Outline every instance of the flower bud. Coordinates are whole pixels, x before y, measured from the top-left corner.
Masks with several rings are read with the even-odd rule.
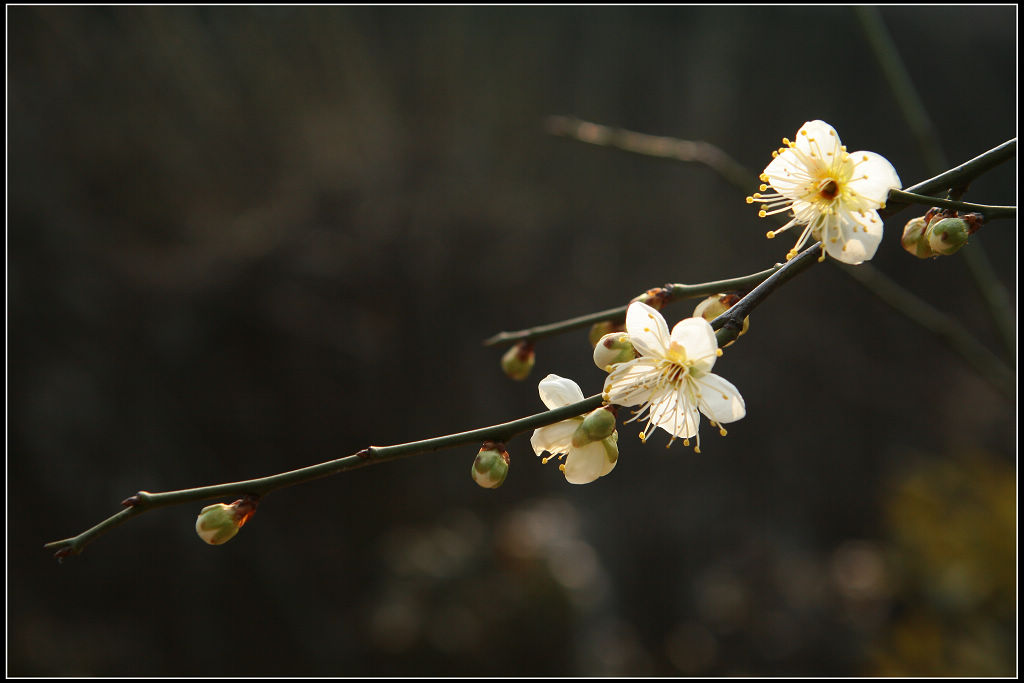
[[[667,302],[670,294],[669,289],[657,287],[647,290],[646,292],[631,299],[630,303],[637,302],[641,302],[655,309],[660,311]]]
[[[961,218],[944,218],[929,225],[926,233],[929,246],[935,253],[943,255],[952,255],[967,243],[970,232],[968,223]]]
[[[929,245],[926,235],[928,224],[926,217],[916,217],[906,223],[903,234],[901,238],[901,243],[904,249],[918,258],[924,259],[932,257],[936,255]]]
[[[700,302],[694,310],[693,317],[701,317],[710,322],[727,311],[741,299],[734,294],[717,294],[709,297]],[[749,327],[749,316],[744,318],[742,326],[737,338],[746,333]],[[728,346],[733,343],[733,340],[724,345]]]
[[[628,335],[624,332],[615,332],[603,336],[594,348],[593,358],[597,367],[605,371],[610,371],[612,365],[633,360],[637,356]]]
[[[579,448],[592,442],[605,439],[615,432],[616,418],[613,406],[597,408],[585,417],[575,431],[572,438],[572,446]]]
[[[237,500],[231,505],[220,503],[204,507],[197,518],[196,527],[196,532],[203,541],[211,545],[221,545],[233,538],[255,512],[257,502],[255,498],[248,497]]]
[[[623,332],[625,328],[622,324],[616,324],[611,321],[602,321],[593,325],[587,335],[592,347],[596,347],[599,341],[606,335],[617,332]]]
[[[521,341],[512,347],[502,356],[501,363],[502,370],[509,378],[519,381],[527,378],[535,364],[535,353],[533,348],[533,344],[527,341]]]
[[[483,443],[476,457],[471,470],[471,476],[478,485],[484,488],[497,488],[502,485],[507,475],[510,461],[509,455],[502,443],[488,441]]]

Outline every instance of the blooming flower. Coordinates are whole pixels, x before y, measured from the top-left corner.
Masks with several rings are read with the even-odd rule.
[[[634,302],[627,308],[626,327],[634,348],[641,355],[635,360],[615,365],[606,381],[603,394],[606,402],[623,406],[641,406],[632,420],[640,418],[647,411],[647,426],[640,436],[643,441],[649,436],[652,423],[673,435],[669,445],[677,438],[682,438],[684,445],[689,445],[689,438],[697,437],[696,451],[700,453],[699,428],[699,411],[711,420],[712,425],[736,421],[745,416],[745,404],[736,387],[710,371],[721,351],[709,322],[701,318],[688,318],[677,323],[670,334],[665,320],[658,311],[642,303]]]
[[[864,151],[848,153],[833,128],[822,120],[805,122],[793,141],[783,138],[784,147],[773,153],[774,158],[761,175],[760,191],[747,198],[747,203],[757,202],[766,205],[759,212],[760,218],[792,209],[793,218],[782,227],[767,233],[768,239],[796,225],[805,226],[796,244],[787,255],[787,259],[794,257],[811,235],[822,242],[823,252],[841,262],[857,264],[872,258],[882,237],[883,225],[876,209],[883,208],[890,189],[899,189],[902,183],[890,162],[876,153]]]
[[[578,484],[590,483],[607,474],[616,466],[618,454],[617,434],[614,430],[605,438],[589,441],[577,433],[585,418],[581,416],[536,429],[530,441],[538,457],[546,451],[553,454],[544,460],[545,464],[553,457],[564,458],[565,462],[560,467],[569,483]],[[575,381],[550,374],[539,383],[540,398],[549,409],[555,409],[584,400],[582,392]]]

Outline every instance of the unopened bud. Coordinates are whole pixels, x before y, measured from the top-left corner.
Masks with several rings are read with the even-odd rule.
[[[624,331],[625,327],[621,324],[616,324],[611,321],[602,321],[593,325],[587,335],[592,347],[596,347],[599,341],[605,336],[612,333]]]
[[[732,306],[739,302],[740,298],[734,294],[717,294],[706,298],[699,303],[694,310],[693,317],[701,317],[710,322],[729,310]],[[744,318],[741,329],[736,338],[746,333],[749,328],[749,316]],[[724,345],[728,346],[732,344],[735,339]]]
[[[605,371],[609,371],[612,365],[633,360],[636,356],[628,334],[624,332],[615,332],[603,336],[594,348],[593,358],[597,367]]]
[[[221,545],[233,538],[255,512],[257,501],[253,498],[248,497],[237,500],[231,505],[220,503],[204,507],[197,518],[196,527],[196,532],[203,541],[211,545]]]
[[[476,457],[471,470],[471,476],[480,487],[494,489],[502,485],[508,473],[510,458],[503,444],[498,442],[488,442],[483,443]]]
[[[508,350],[502,357],[501,362],[501,366],[504,373],[510,378],[514,380],[523,380],[528,377],[535,363],[535,353],[533,348],[533,344],[527,341],[521,341]]]
[[[967,243],[970,232],[970,227],[966,221],[961,218],[945,218],[929,225],[927,232],[929,245],[935,253],[943,255],[952,255]]]
[[[904,249],[918,258],[924,259],[932,257],[936,255],[932,250],[927,239],[926,234],[928,223],[927,217],[916,217],[906,223],[901,239],[901,243]]]
[[[615,432],[616,418],[613,406],[597,408],[587,415],[577,428],[572,437],[572,445],[578,448],[595,441],[603,440]]]
[[[659,311],[663,308],[668,299],[670,293],[668,289],[658,287],[647,290],[646,292],[631,299],[630,303],[637,302],[642,302]]]

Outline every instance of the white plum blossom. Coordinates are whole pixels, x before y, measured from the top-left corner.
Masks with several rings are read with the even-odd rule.
[[[735,385],[710,372],[721,351],[710,323],[702,318],[687,318],[675,325],[670,334],[665,320],[657,310],[640,302],[633,302],[626,311],[626,330],[639,358],[615,365],[606,380],[603,395],[605,402],[626,407],[641,406],[630,422],[647,414],[647,426],[640,436],[645,441],[650,436],[651,425],[663,429],[672,435],[669,445],[677,438],[683,439],[684,445],[689,445],[689,438],[697,437],[696,451],[700,452],[699,427],[700,413],[706,415],[713,425],[733,422],[745,417],[745,404]]]
[[[559,466],[569,483],[578,484],[590,483],[612,471],[618,460],[617,435],[614,431],[606,438],[587,442],[579,446],[574,445],[574,436],[584,420],[584,415],[536,429],[531,439],[531,443],[538,457],[549,451],[552,455],[544,459],[545,464],[553,457],[564,458],[565,462]],[[541,399],[548,409],[552,410],[585,400],[582,391],[574,381],[550,373],[539,384],[539,392]]]
[[[793,141],[783,138],[784,147],[772,153],[774,158],[761,175],[760,191],[747,198],[748,203],[761,203],[765,205],[758,213],[762,217],[792,210],[793,218],[782,227],[767,233],[769,239],[797,224],[805,226],[796,244],[787,255],[787,259],[794,257],[811,236],[821,241],[824,253],[843,263],[858,264],[872,258],[882,238],[883,225],[877,209],[883,208],[890,189],[901,189],[901,182],[891,163],[879,154],[863,151],[848,153],[833,128],[823,121],[817,120],[804,123]]]

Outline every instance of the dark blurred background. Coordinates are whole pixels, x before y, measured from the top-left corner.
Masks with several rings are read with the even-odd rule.
[[[60,565],[41,546],[99,523],[135,490],[168,490],[266,475],[379,446],[483,426],[539,411],[536,382],[550,372],[574,378],[589,396],[602,387],[584,331],[542,341],[534,374],[522,384],[504,378],[487,336],[622,304],[651,286],[744,275],[781,260],[793,240],[770,241],[742,194],[705,167],[598,147],[544,133],[545,116],[563,114],[648,133],[712,142],[757,173],[782,138],[816,117],[834,125],[849,148],[876,151],[894,163],[906,187],[931,175],[850,8],[8,7],[8,673],[14,675],[1009,675],[1015,671],[1016,402],[996,390],[959,357],[830,263],[810,269],[756,309],[750,331],[715,365],[744,395],[749,414],[722,439],[706,426],[701,456],[660,436],[642,446],[635,425],[620,426],[621,460],[612,475],[578,488],[533,455],[527,434],[510,442],[512,470],[502,489],[482,490],[468,476],[476,448],[466,447],[379,465],[272,494],[237,538],[221,548],[205,546],[192,529],[201,504],[146,513]],[[1016,7],[886,7],[881,10],[952,163],[962,162],[1016,135]],[[890,218],[874,266],[958,321],[1009,365],[1011,359],[961,255],[921,262],[898,247],[908,210]],[[985,252],[1016,310],[1016,223],[988,225],[967,248]],[[1015,204],[1014,163],[976,180],[966,200]],[[689,314],[696,301],[666,307],[669,324]]]

